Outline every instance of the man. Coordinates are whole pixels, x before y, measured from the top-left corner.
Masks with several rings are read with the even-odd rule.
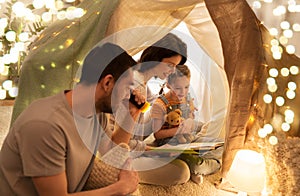
[[[138,183],[138,178],[136,172],[121,169],[118,182],[103,188],[81,192],[93,164],[93,156],[101,146],[99,141],[103,134],[98,120],[100,111],[111,113],[114,107],[118,107],[118,103],[128,99],[133,76],[130,68],[137,63],[120,47],[110,43],[107,43],[96,47],[88,54],[83,63],[80,82],[71,90],[62,92],[56,95],[34,101],[18,118],[12,126],[5,140],[0,153],[0,195],[66,195],[74,193],[74,195],[126,195],[136,190]],[[118,143],[129,141],[130,134],[119,128],[112,137]],[[133,105],[129,104],[129,111],[134,120],[140,113]],[[111,103],[112,93],[114,97],[115,104]]]

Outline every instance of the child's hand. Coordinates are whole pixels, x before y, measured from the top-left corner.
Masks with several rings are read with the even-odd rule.
[[[187,119],[182,122],[181,123],[179,126],[177,133],[180,134],[188,133],[192,133],[193,131],[194,124],[194,120],[190,118]]]
[[[139,105],[146,102],[146,98],[145,97],[140,91],[136,90],[132,90],[132,94],[135,95],[135,100]]]

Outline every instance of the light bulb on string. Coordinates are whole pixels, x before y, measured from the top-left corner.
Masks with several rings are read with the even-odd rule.
[[[281,129],[286,132],[290,130],[290,124],[289,124],[285,122],[283,124],[282,122]]]
[[[278,70],[275,68],[271,68],[269,71],[269,75],[272,77],[277,77],[278,75]]]
[[[270,136],[269,141],[270,144],[272,145],[276,145],[278,142],[278,138],[275,136]]]
[[[267,78],[266,84],[267,83],[269,85],[275,85],[276,83],[275,79],[271,77]]]
[[[285,102],[285,100],[282,96],[278,96],[275,101],[278,106],[283,106]]]
[[[268,135],[266,130],[262,128],[261,127],[258,131],[258,135],[260,138],[264,138]]]
[[[294,99],[296,95],[296,93],[292,90],[287,90],[286,94],[287,98],[292,99]]]
[[[295,32],[299,32],[300,30],[300,24],[296,23],[292,25],[294,26],[292,27]]]
[[[272,96],[269,94],[265,94],[263,97],[264,102],[267,103],[267,104],[272,102]]]
[[[289,74],[289,69],[284,67],[284,68],[281,69],[280,72],[282,76],[287,77]]]
[[[290,71],[292,75],[297,75],[299,72],[299,68],[296,66],[294,65],[290,67]]]
[[[268,134],[272,133],[273,129],[273,126],[270,124],[265,124],[263,128],[266,132]]]

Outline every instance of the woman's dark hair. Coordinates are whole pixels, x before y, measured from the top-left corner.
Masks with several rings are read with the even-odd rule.
[[[148,63],[142,64],[141,68],[140,66],[140,71],[143,72],[150,69],[154,67],[158,64],[165,58],[169,58],[177,55],[181,55],[183,57],[182,58],[179,64],[185,64],[185,63],[187,59],[187,45],[179,38],[175,35],[171,33],[168,33],[168,34],[158,41],[144,50],[140,58],[139,63],[147,62],[151,62],[152,61],[154,63]]]
[[[96,83],[100,81],[104,77],[110,74],[114,77],[115,81],[119,79],[120,76],[126,72],[126,70],[135,65],[136,65],[136,61],[124,50],[120,46],[110,43],[106,43],[96,47],[91,50],[88,54],[85,59],[82,67],[82,71],[80,81],[81,83],[84,82],[88,84]]]

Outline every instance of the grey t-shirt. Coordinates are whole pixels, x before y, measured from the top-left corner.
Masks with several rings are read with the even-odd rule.
[[[71,108],[68,104],[65,97],[64,92],[55,95],[35,101],[20,115],[11,128],[3,144],[0,154],[0,195],[37,195],[37,193],[31,177],[56,175],[62,172],[66,172],[69,193],[78,191],[78,185],[83,177],[85,178],[88,174],[85,173],[94,153],[84,144],[90,141],[82,141],[81,135],[85,135],[85,132],[89,131],[91,135],[98,137],[100,133],[98,124],[97,115],[87,119],[81,119],[79,123],[84,123],[84,129],[78,130],[78,119],[75,123]]]

